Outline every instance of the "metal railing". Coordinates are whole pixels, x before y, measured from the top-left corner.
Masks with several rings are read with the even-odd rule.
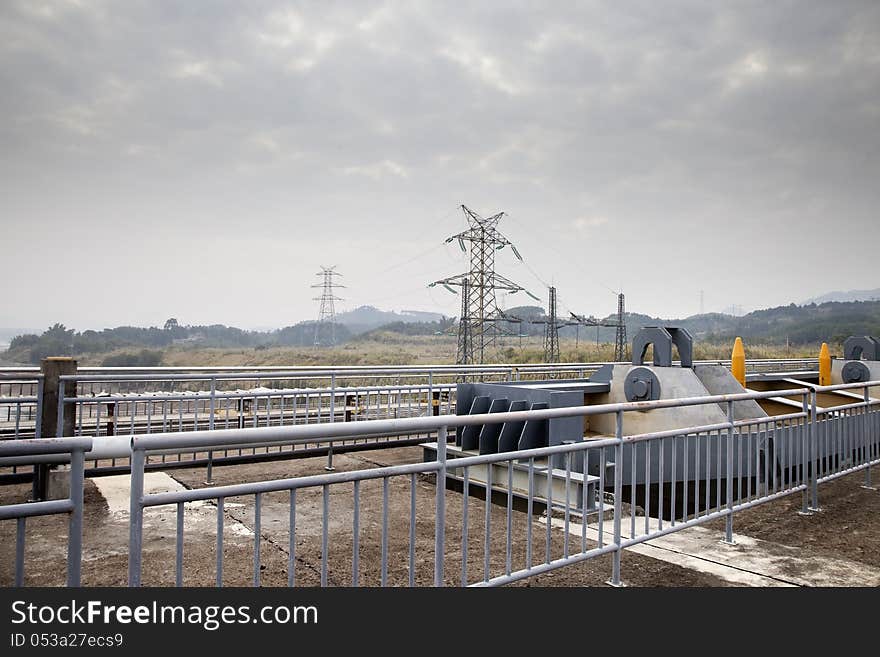
[[[84,492],[84,453],[92,448],[92,440],[88,438],[52,438],[48,439],[26,439],[0,442],[0,458],[14,457],[28,459],[49,454],[70,454],[70,471],[69,494],[66,499],[18,503],[0,506],[0,521],[15,519],[17,523],[15,549],[15,586],[24,585],[26,534],[26,520],[30,517],[64,514],[69,514],[67,545],[67,586],[79,586],[81,577]]]
[[[254,502],[253,584],[261,583],[262,501],[285,491],[288,497],[288,585],[297,583],[297,537],[320,536],[318,584],[339,581],[338,540],[329,541],[331,489],[336,500],[342,487],[351,486],[351,583],[386,585],[396,580],[388,564],[406,563],[406,584],[414,585],[419,565],[426,564],[426,542],[416,540],[416,524],[427,514],[416,484],[426,476],[441,482],[458,479],[463,495],[450,498],[445,485],[434,485],[432,510],[434,523],[433,580],[434,584],[502,585],[611,553],[611,584],[620,584],[620,552],[627,547],[723,517],[727,542],[733,539],[733,517],[738,511],[801,491],[804,513],[818,508],[818,484],[864,469],[868,486],[871,468],[880,462],[880,402],[869,395],[878,382],[741,394],[470,416],[441,416],[331,424],[267,427],[135,436],[130,440],[133,460],[130,506],[129,583],[140,585],[145,509],[171,504],[177,511],[175,583],[183,584],[184,516],[186,503],[213,500],[217,507],[217,584],[224,584],[224,500],[250,495]],[[437,434],[436,461],[313,476],[144,495],[143,476],[149,454],[233,448],[254,443],[278,446],[339,441],[351,436]],[[78,585],[82,550],[82,494],[84,453],[92,449],[92,438],[69,438],[0,442],[0,461],[41,462],[70,453],[71,483],[69,499],[0,507],[0,520],[17,519],[15,584],[24,584],[25,517],[69,512],[68,584]],[[448,428],[613,413],[616,429],[614,437],[513,452],[447,458],[446,439]],[[726,422],[636,435],[623,435],[625,413],[719,403],[727,410]],[[775,398],[801,398],[800,409],[787,415],[736,421],[735,402]],[[381,512],[375,523],[366,522],[361,498],[370,484],[381,485]],[[371,575],[359,563],[367,538],[377,538],[372,525],[380,527],[376,548],[379,570]],[[853,390],[863,392],[850,403],[820,406],[825,394]],[[502,504],[482,503],[482,522],[472,523],[475,487]],[[447,537],[459,534],[460,547],[455,579],[450,574]],[[320,494],[320,530],[307,522],[313,516],[308,495]],[[391,498],[406,498],[409,514],[391,516]],[[389,538],[407,529],[406,548],[394,549]],[[482,539],[482,559],[473,568],[473,539]],[[526,513],[513,513],[515,498],[526,505]],[[297,499],[306,504],[307,516],[298,515]],[[448,523],[448,514],[457,514],[461,523]],[[550,531],[554,524],[563,528],[562,537]],[[536,522],[535,511],[550,510]]]
[[[22,375],[13,373],[0,373],[0,440],[7,439],[32,438],[41,436],[41,410],[43,391],[43,377],[39,374]]]
[[[141,585],[144,509],[175,504],[177,516],[175,579],[179,586],[183,581],[184,517],[186,503],[214,500],[217,520],[216,584],[224,584],[224,501],[232,497],[254,497],[253,585],[261,584],[261,512],[264,495],[288,492],[288,585],[297,583],[297,500],[311,490],[321,493],[321,529],[309,528],[309,533],[320,536],[320,585],[328,584],[331,558],[329,536],[331,488],[352,484],[351,585],[361,584],[361,485],[376,480],[382,482],[378,585],[389,584],[389,491],[409,495],[409,523],[395,517],[394,530],[409,527],[407,555],[394,554],[394,563],[407,563],[409,585],[413,585],[416,571],[417,477],[435,476],[433,579],[435,585],[451,583],[446,574],[447,475],[456,475],[462,482],[460,584],[465,585],[502,585],[607,554],[612,554],[611,584],[619,586],[621,550],[675,531],[724,518],[726,541],[733,540],[733,517],[736,512],[801,491],[804,512],[817,508],[816,486],[832,478],[878,464],[877,418],[880,401],[871,399],[867,389],[880,383],[799,388],[791,390],[467,416],[453,416],[370,421],[354,427],[341,424],[133,436],[130,509],[129,585]],[[143,474],[148,452],[216,449],[250,440],[282,445],[306,441],[338,439],[355,431],[360,435],[437,434],[436,461],[356,471],[144,495]],[[616,430],[614,437],[512,452],[448,458],[446,437],[449,428],[614,413]],[[727,410],[726,422],[629,436],[623,433],[625,413],[721,403]],[[475,485],[486,490],[482,526],[482,577],[472,582],[469,576],[470,489]],[[735,402],[777,397],[801,397],[801,410],[786,415],[748,420],[735,420]],[[863,401],[819,411],[815,393],[864,388]],[[526,499],[525,538],[521,560],[514,565],[513,497]],[[838,433],[860,427],[864,433],[844,445],[841,459],[822,458]],[[535,561],[535,509],[547,508],[543,560]],[[493,531],[492,491],[506,495],[503,535]],[[564,526],[562,545],[553,547],[552,523]],[[580,545],[571,539],[573,516],[580,516]],[[862,425],[855,425],[846,410],[862,409]],[[670,483],[671,513],[663,513],[666,483]],[[503,559],[498,559],[494,539],[503,536]],[[611,487],[614,502],[610,509],[603,493]],[[651,507],[655,489],[659,497],[653,518]],[[625,485],[629,496],[628,510],[624,508]],[[819,422],[827,423],[824,431],[816,431]]]
[[[141,371],[113,368],[82,368],[78,374],[59,377],[58,435],[64,435],[63,424],[73,408],[73,435],[108,436],[203,429],[256,427],[437,415],[454,412],[456,381],[471,380],[521,381],[551,377],[555,379],[585,378],[607,363],[565,363],[553,364],[453,365],[385,367],[360,366],[336,368],[315,367],[219,368],[146,368]],[[210,454],[184,459],[163,454],[161,465],[171,466],[170,459],[181,467],[227,463],[301,457],[343,452],[369,448],[367,442],[354,440],[335,444],[332,448],[304,448],[294,453],[272,452],[265,449]],[[749,361],[752,373],[799,369],[816,365],[815,359],[770,359]],[[106,474],[128,470],[128,460],[115,458],[104,464],[92,461],[89,473]],[[403,445],[400,441],[376,437],[368,442],[375,447]],[[722,364],[730,361],[700,361],[696,364]],[[76,389],[76,393],[67,397],[65,390]]]
[[[79,373],[94,375],[131,375],[208,374],[265,373],[271,374],[296,372],[298,378],[311,374],[319,374],[331,371],[366,376],[388,373],[406,373],[412,376],[425,376],[429,374],[477,375],[488,372],[493,373],[499,370],[542,374],[550,372],[570,371],[574,373],[591,370],[613,362],[599,362],[557,363],[509,363],[458,365],[454,364],[379,366],[369,365],[358,365],[329,368],[325,366],[170,366],[148,367],[105,367],[83,366],[78,368]],[[818,358],[784,358],[780,359],[748,359],[747,370],[756,372],[768,368],[790,370],[814,370],[818,368]],[[0,368],[0,373],[21,375],[39,373],[40,369],[36,366],[16,367],[5,366]],[[730,365],[730,359],[704,359],[693,361],[697,364],[715,364]]]

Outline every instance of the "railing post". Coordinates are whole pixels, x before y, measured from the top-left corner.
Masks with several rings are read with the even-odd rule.
[[[333,460],[333,444],[332,440],[329,444],[327,452],[327,464],[324,468],[324,470],[330,472],[334,471]]]
[[[613,564],[612,577],[608,584],[617,587],[624,586],[620,579],[621,571],[621,546],[622,488],[623,440],[623,411],[616,411],[616,434],[617,442],[615,446],[614,485],[614,514],[613,521],[614,543],[617,547],[613,554]]]
[[[42,437],[42,409],[44,390],[44,379],[42,376],[38,379],[37,388],[37,400],[35,416],[35,433],[34,437],[38,439]]]
[[[871,468],[870,464],[873,456],[870,438],[870,423],[869,418],[870,400],[869,387],[866,385],[864,389],[864,409],[862,427],[864,439],[864,456],[867,466],[865,469],[865,482],[861,488],[869,490],[878,490],[872,485],[871,472]]]
[[[215,426],[215,411],[216,403],[215,399],[216,391],[216,377],[212,377],[211,380],[210,397],[209,408],[210,412],[209,419],[209,430],[214,430]]]
[[[728,423],[726,453],[726,501],[728,513],[725,525],[725,537],[724,542],[729,545],[734,545],[733,534],[733,510],[734,506],[733,497],[733,471],[734,451],[733,447],[735,415],[733,401],[728,401],[727,416]],[[741,476],[740,472],[737,476]]]
[[[810,491],[811,502],[809,510],[815,512],[820,511],[818,500],[818,481],[819,457],[818,434],[817,394],[815,388],[812,388],[810,394],[810,432],[809,430],[811,448],[812,460],[810,471]]]
[[[82,545],[83,523],[84,488],[84,451],[78,449],[71,452],[70,477],[70,484],[69,493],[73,508],[69,519],[67,581],[67,587],[79,587],[81,582]]]
[[[802,506],[798,514],[805,516],[811,515],[809,500],[810,493],[809,488],[809,472],[811,467],[809,458],[810,448],[810,411],[809,392],[804,392],[802,396],[802,404],[804,416],[804,421],[802,426],[801,455],[802,478],[806,478],[807,485],[802,492]]]
[[[445,498],[447,467],[447,426],[441,426],[437,434],[437,461],[440,467],[437,471],[436,480],[435,523],[435,558],[434,587],[444,586],[445,536]]]
[[[330,421],[331,423],[335,421],[335,411],[336,389],[336,377],[335,373],[331,375],[331,388],[330,411]]]
[[[132,440],[131,473],[130,500],[130,512],[129,563],[128,582],[130,587],[139,587],[141,583],[143,523],[143,499],[144,477],[145,455],[144,451],[136,447]]]
[[[211,377],[209,408],[209,430],[213,431],[215,427],[216,393],[216,377]],[[213,485],[213,451],[209,451],[207,457],[206,474],[205,485]],[[194,429],[198,430],[197,425]]]
[[[213,485],[213,451],[209,451],[207,457],[206,474],[206,478],[203,483],[206,485]]]

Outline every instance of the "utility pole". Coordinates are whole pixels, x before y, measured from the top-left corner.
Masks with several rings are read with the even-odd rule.
[[[617,326],[614,359],[615,362],[623,362],[627,360],[627,336],[625,320],[625,296],[621,291],[618,296]]]
[[[322,288],[322,293],[320,297],[314,297],[313,300],[320,301],[319,317],[316,323],[315,330],[314,345],[318,347],[321,343],[322,328],[329,324],[329,344],[332,346],[336,344],[335,328],[336,324],[336,315],[334,302],[344,300],[334,295],[334,290],[346,287],[335,282],[334,276],[338,277],[342,275],[335,271],[336,266],[328,267],[321,266],[321,271],[315,275],[323,278],[322,283],[310,286],[314,288]]]
[[[521,286],[495,272],[495,253],[509,245],[516,258],[523,260],[516,247],[496,228],[504,213],[502,211],[485,219],[462,204],[462,208],[469,225],[468,229],[446,239],[446,243],[457,240],[462,251],[470,253],[470,268],[467,272],[430,283],[429,287],[441,285],[454,292],[453,287],[462,287],[462,310],[459,322],[459,334],[457,356],[457,364],[485,363],[487,357],[491,358],[502,330],[499,324],[503,322],[520,321],[500,311],[496,298],[496,290],[503,290],[513,293],[525,291]],[[528,292],[535,300],[540,300]]]

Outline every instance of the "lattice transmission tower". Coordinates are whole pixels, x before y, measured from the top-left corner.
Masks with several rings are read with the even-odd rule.
[[[336,342],[335,330],[336,326],[336,315],[334,302],[345,300],[334,295],[334,289],[345,288],[345,286],[335,282],[334,277],[342,277],[339,273],[335,271],[336,266],[328,267],[321,266],[321,271],[315,275],[323,278],[322,283],[310,286],[314,288],[322,288],[322,293],[320,297],[314,297],[313,300],[320,301],[319,317],[316,323],[315,330],[314,345],[317,346],[321,344],[322,332],[325,337],[328,332],[326,328],[329,324],[329,345],[334,346]]]
[[[558,331],[561,326],[566,326],[572,324],[572,322],[563,322],[558,319],[556,287],[550,285],[549,292],[548,314],[545,319],[532,320],[532,324],[544,324],[545,328],[544,333],[544,363],[556,363],[560,362],[560,357],[559,338]]]
[[[467,230],[447,238],[446,243],[457,240],[461,249],[470,254],[470,271],[430,283],[429,288],[439,284],[451,290],[453,286],[462,288],[462,310],[459,322],[457,360],[458,364],[484,363],[486,358],[491,356],[498,339],[503,332],[500,324],[519,320],[505,314],[497,305],[496,290],[502,290],[511,293],[526,291],[521,286],[495,272],[495,253],[508,245],[518,260],[523,259],[514,245],[496,228],[504,213],[500,212],[486,219],[462,204],[462,208],[469,225]],[[539,299],[527,291],[532,298]]]

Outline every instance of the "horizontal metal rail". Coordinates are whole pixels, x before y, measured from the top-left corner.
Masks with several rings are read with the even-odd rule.
[[[7,373],[0,373],[0,439],[41,438],[41,413],[44,383],[44,377],[40,374],[25,376]]]
[[[92,448],[91,438],[55,438],[51,439],[24,439],[0,442],[0,458],[7,457],[37,458],[41,455],[65,453],[70,454],[71,461],[69,494],[67,499],[20,503],[0,506],[0,521],[13,519],[17,520],[15,564],[15,586],[23,586],[25,571],[26,519],[30,517],[63,514],[68,514],[67,586],[79,586],[81,581],[82,547],[84,500],[84,452]]]

